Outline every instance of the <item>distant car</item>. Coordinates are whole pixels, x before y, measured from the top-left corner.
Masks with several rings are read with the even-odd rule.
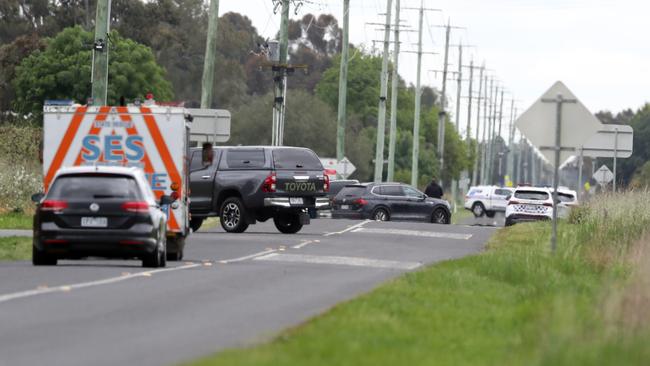
[[[577,198],[577,192],[566,188],[558,188],[558,217],[563,218],[567,218],[572,208],[579,205]]]
[[[534,221],[552,219],[553,211],[553,202],[551,192],[548,188],[534,187],[518,187],[514,192],[508,201],[506,210],[505,225],[510,226],[519,222]]]
[[[398,220],[422,221],[443,224],[449,224],[451,220],[450,204],[446,201],[428,197],[423,193],[408,185],[397,183],[369,183],[349,185],[345,186],[334,199],[333,203],[332,218],[369,219],[381,221]]]
[[[469,210],[473,213],[475,217],[481,217],[485,215],[493,218],[496,212],[505,212],[508,200],[508,199],[513,193],[514,189],[506,187],[490,186],[475,186],[470,188],[465,198],[465,209]]]
[[[76,167],[59,169],[47,194],[36,194],[31,198],[39,203],[34,216],[33,235],[33,253],[32,260],[34,265],[56,265],[59,259],[79,259],[90,256],[128,259],[133,258],[141,259],[143,267],[164,267],[166,263],[166,230],[167,218],[160,206],[171,204],[172,198],[164,195],[158,202],[142,171],[136,168],[116,167]]]

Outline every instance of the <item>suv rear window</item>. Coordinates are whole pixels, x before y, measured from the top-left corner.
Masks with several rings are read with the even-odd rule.
[[[296,169],[319,170],[323,170],[323,167],[318,157],[312,151],[305,149],[283,148],[273,150],[273,154],[274,164],[276,169]]]
[[[527,191],[521,190],[515,192],[514,197],[516,198],[528,200],[538,200],[542,201],[547,200],[549,199],[549,195],[547,192],[537,191]]]
[[[263,149],[233,149],[227,151],[226,155],[226,159],[227,168],[235,169],[256,168],[263,168],[265,164],[265,154]]]
[[[562,202],[574,202],[576,199],[574,195],[573,194],[565,193],[558,193],[558,197],[561,203]]]
[[[337,195],[337,197],[360,197],[365,193],[366,189],[366,187],[360,186],[347,186],[343,188],[342,188],[340,192]]]
[[[134,178],[126,176],[114,175],[70,175],[66,176],[62,176],[56,179],[47,195],[51,199],[80,199],[78,200],[90,199],[114,198],[131,200],[140,199],[141,195],[136,182]]]

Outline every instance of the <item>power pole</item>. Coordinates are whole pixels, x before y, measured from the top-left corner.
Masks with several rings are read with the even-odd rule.
[[[396,0],[396,6],[394,30],[394,42],[395,42],[393,60],[393,62],[391,96],[391,116],[389,134],[389,151],[387,177],[387,182],[392,182],[394,177],[395,155],[396,135],[397,113],[398,87],[399,74],[398,73],[398,68],[400,45],[399,39],[400,27],[400,0]]]
[[[446,27],[445,40],[444,65],[443,68],[443,78],[441,102],[441,109],[438,120],[438,152],[440,164],[438,165],[441,173],[444,169],[444,147],[446,116],[445,117],[446,101],[446,89],[448,66],[449,46],[451,27],[449,21]]]
[[[481,101],[483,90],[483,82],[484,64],[480,69],[479,81],[479,85],[477,105],[477,126],[475,134],[476,145],[475,150],[475,157],[472,178],[472,184],[477,186],[478,182],[478,175],[480,167],[479,163],[481,159],[481,142],[479,139],[480,132],[481,110]]]
[[[92,84],[92,104],[96,106],[100,106],[108,104],[107,98],[108,76],[109,50],[110,13],[111,7],[111,0],[97,0],[95,31],[95,39],[93,47],[93,61]]]
[[[419,159],[420,116],[421,102],[421,72],[422,50],[422,33],[424,9],[424,0],[421,0],[421,6],[419,12],[418,48],[417,61],[417,77],[416,82],[415,105],[413,137],[412,163],[411,176],[411,185],[417,188],[419,175],[418,169]]]
[[[492,150],[492,146],[491,142],[492,138],[492,118],[494,107],[493,99],[495,92],[494,78],[490,78],[490,92],[488,102],[488,112],[485,117],[486,117],[487,138],[485,142],[486,145],[484,157],[485,172],[484,179],[484,184],[491,184],[490,180],[491,176],[490,169],[491,168],[490,163]]]
[[[337,122],[337,161],[341,161],[345,156],[345,141],[346,119],[347,87],[348,61],[349,38],[349,4],[350,0],[343,0],[344,6],[342,44],[342,49],[339,82],[338,116]]]
[[[280,35],[279,46],[279,66],[274,74],[274,92],[273,123],[273,132],[272,145],[277,146],[281,146],[283,142],[284,122],[286,106],[286,89],[287,71],[288,49],[288,27],[290,4],[290,0],[282,0]]]
[[[503,170],[502,171],[503,163],[503,145],[500,145],[500,150],[497,154],[498,159],[498,182],[500,186],[502,186]],[[501,136],[502,128],[503,110],[504,94],[504,90],[502,87],[500,95],[501,98],[500,101],[499,117],[498,134],[497,136],[503,141],[503,139]]]
[[[471,124],[472,106],[473,94],[472,96],[473,90],[473,83],[474,65],[473,58],[470,62],[469,86],[468,87],[468,102],[467,115],[466,138],[467,146],[471,146],[470,140],[471,136]]]
[[[219,6],[219,0],[211,0],[209,10],[209,21],[208,25],[206,47],[202,80],[201,108],[207,109],[211,108],[214,82],[214,75],[217,40],[218,10]]]
[[[488,109],[488,79],[486,74],[484,77],[484,83],[485,89],[483,103],[484,105],[483,110],[484,114],[483,119],[483,128],[482,141],[483,145],[481,150],[482,150],[481,164],[480,173],[480,181],[483,186],[486,182],[485,169],[486,171],[487,142],[488,118],[489,114]]]
[[[380,90],[378,114],[377,141],[375,163],[374,182],[381,182],[383,177],[384,150],[385,130],[386,107],[387,91],[387,80],[388,58],[390,38],[390,30],[391,10],[392,0],[387,0],[387,8],[384,32],[384,45],[380,83]]]
[[[508,166],[507,173],[510,180],[514,182],[514,168],[515,154],[516,148],[514,145],[514,138],[515,130],[514,123],[516,112],[516,110],[514,106],[515,102],[514,97],[511,101],[510,124],[508,144],[509,153],[508,158]]]

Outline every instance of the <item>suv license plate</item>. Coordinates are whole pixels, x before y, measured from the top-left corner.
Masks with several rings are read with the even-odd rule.
[[[107,227],[107,218],[105,217],[82,217],[81,220],[81,226],[84,227]]]
[[[349,210],[350,208],[350,206],[348,205],[341,205],[341,209],[344,210]]]
[[[290,198],[289,199],[289,203],[292,205],[303,205],[303,198],[301,197],[292,197]]]

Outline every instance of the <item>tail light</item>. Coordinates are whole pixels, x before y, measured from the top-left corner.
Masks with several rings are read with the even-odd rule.
[[[364,206],[368,204],[368,201],[362,198],[359,198],[352,202],[355,204],[360,206]]]
[[[324,180],[323,191],[325,192],[329,192],[330,186],[330,180],[329,175],[325,174],[324,175]]]
[[[170,196],[174,202],[175,201],[178,200],[179,196],[178,192],[177,191],[173,191],[170,195]]]
[[[547,202],[543,203],[543,206],[549,207],[553,207],[553,203],[552,203]]]
[[[508,205],[515,205],[520,204],[520,202],[515,200],[510,200],[508,203]]]
[[[122,204],[122,208],[124,211],[136,213],[143,213],[148,212],[149,208],[149,204],[147,202],[141,201],[130,201]]]
[[[263,183],[262,187],[262,191],[266,193],[272,193],[276,192],[276,187],[277,179],[276,174],[277,173],[273,172],[268,176],[267,176]]]
[[[45,200],[41,205],[41,211],[61,212],[63,210],[67,208],[68,208],[68,204],[66,201],[58,200]]]

